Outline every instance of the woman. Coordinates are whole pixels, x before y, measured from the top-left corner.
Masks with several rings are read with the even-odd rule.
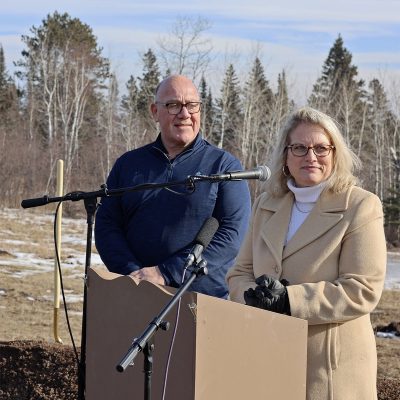
[[[307,400],[363,400],[376,399],[376,373],[377,367],[376,346],[369,313],[377,306],[383,288],[386,264],[386,246],[383,228],[383,215],[381,203],[377,196],[358,187],[353,171],[359,164],[359,160],[346,144],[333,119],[318,111],[308,107],[299,110],[290,117],[282,132],[275,150],[272,177],[265,191],[255,200],[251,224],[235,265],[228,273],[227,280],[232,300],[272,311],[288,314],[308,321]]]

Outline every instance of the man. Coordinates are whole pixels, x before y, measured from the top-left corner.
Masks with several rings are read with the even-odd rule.
[[[247,228],[250,211],[250,198],[247,181],[228,181],[219,183],[197,182],[194,193],[186,193],[181,189],[159,189],[129,192],[120,197],[111,197],[103,199],[97,213],[95,229],[96,246],[103,261],[110,271],[161,284],[176,287],[181,285],[184,264],[196,236],[206,219],[212,216],[218,220],[219,228],[202,255],[207,262],[208,275],[196,278],[189,290],[224,298],[228,295],[225,274],[234,261]],[[106,182],[109,189],[130,187],[145,183],[160,183],[183,180],[197,174],[208,175],[241,170],[240,162],[230,154],[210,144],[200,136],[200,112],[201,104],[198,92],[192,81],[183,76],[175,75],[167,78],[161,82],[156,91],[155,101],[151,106],[151,112],[160,129],[160,134],[155,142],[124,154],[116,162]]]

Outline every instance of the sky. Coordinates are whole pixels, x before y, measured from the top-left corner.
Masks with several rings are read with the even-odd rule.
[[[206,18],[211,25],[204,35],[213,45],[213,60],[208,78],[212,87],[217,88],[220,84],[227,65],[232,62],[240,79],[244,79],[249,70],[256,55],[262,60],[267,78],[274,85],[280,72],[285,68],[292,96],[305,98],[309,93],[336,38],[341,34],[345,47],[353,54],[353,62],[358,68],[360,77],[368,81],[376,77],[389,89],[397,86],[391,83],[400,81],[400,0],[295,0],[192,0],[188,1],[164,0],[116,0],[112,1],[98,0],[20,0],[10,1],[2,0],[0,19],[0,42],[3,47],[9,74],[14,71],[13,62],[19,59],[24,46],[20,35],[29,35],[31,26],[39,27],[48,14],[65,12],[89,25],[103,50],[103,55],[111,60],[111,65],[117,76],[120,86],[124,86],[130,75],[140,76],[142,69],[141,58],[148,48],[157,49],[157,40],[168,35],[178,17]]]

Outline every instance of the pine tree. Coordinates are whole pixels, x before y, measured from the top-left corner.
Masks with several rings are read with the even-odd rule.
[[[95,90],[103,88],[103,83],[109,73],[109,62],[101,56],[101,49],[97,44],[97,40],[89,26],[65,13],[61,14],[56,12],[46,18],[38,28],[34,26],[30,29],[32,36],[21,36],[27,48],[22,53],[23,59],[16,63],[20,68],[19,77],[27,81],[28,106],[33,109],[37,126],[42,126],[42,132],[49,144],[59,133],[64,134],[65,130],[78,125],[76,119],[67,121],[59,114],[64,112],[64,117],[79,110],[79,104],[87,103],[90,97],[95,98]],[[83,121],[85,116],[83,112]]]
[[[275,95],[275,110],[274,108],[275,123],[274,132],[278,132],[280,130],[284,120],[293,109],[294,107],[294,102],[289,99],[287,83],[286,78],[286,74],[285,70],[282,70],[282,73],[278,74],[277,91]]]
[[[357,79],[358,72],[356,66],[352,65],[352,55],[344,46],[343,38],[339,35],[330,51],[322,69],[322,73],[314,86],[309,101],[310,105],[326,113],[338,121],[342,127],[344,136],[349,144],[353,144],[357,142],[359,134],[362,134],[359,129],[363,126],[363,118],[365,114],[365,100],[364,81]]]
[[[23,36],[22,40],[27,47],[22,53],[23,59],[16,64],[19,68],[19,77],[26,81],[26,102],[29,114],[31,136],[40,133],[46,145],[50,150],[50,161],[49,170],[53,170],[53,165],[60,147],[66,167],[65,180],[67,187],[72,174],[72,169],[79,157],[80,140],[84,137],[92,134],[94,121],[97,116],[88,113],[89,108],[92,112],[99,112],[100,91],[104,88],[104,83],[109,75],[109,62],[101,56],[101,49],[97,44],[97,40],[90,27],[76,18],[72,18],[67,13],[61,14],[56,12],[46,18],[39,27],[33,26],[30,30],[32,36]],[[51,183],[49,178],[47,186]]]
[[[125,143],[125,149],[130,150],[144,144],[142,132],[141,119],[138,107],[139,93],[139,88],[138,90],[136,79],[131,75],[126,85],[126,88],[128,93],[122,97],[121,107],[122,111],[122,133]]]
[[[137,77],[139,89],[138,100],[138,108],[140,112],[144,113],[148,113],[150,104],[154,100],[155,91],[160,81],[160,74],[156,56],[150,48],[144,55],[142,59],[143,63],[143,73],[142,77]]]
[[[157,87],[160,82],[160,74],[156,56],[150,48],[144,55],[142,59],[143,63],[143,72],[142,76],[137,78],[138,84],[138,92],[137,107],[140,117],[140,123],[145,135],[151,140],[154,138],[156,131],[156,124],[153,119],[150,112],[150,105],[154,100],[155,92]]]
[[[399,140],[397,129],[398,122],[390,109],[389,102],[383,86],[378,79],[373,79],[369,84],[370,93],[368,94],[367,133],[368,131],[367,139],[363,141],[361,157],[364,161],[374,160],[373,164],[374,168],[367,168],[369,173],[366,177],[365,171],[363,177],[367,187],[381,198],[385,196],[388,188],[393,187],[393,174],[392,149],[397,149]]]
[[[2,45],[0,45],[0,101],[2,106],[4,104],[5,94],[7,90],[8,82],[8,78],[6,70],[4,52]]]
[[[16,126],[19,119],[19,112],[18,114],[19,106],[18,91],[12,79],[8,74],[6,68],[5,61],[5,57],[3,48],[0,44],[0,126],[9,132]]]
[[[388,241],[397,242],[396,244],[398,247],[400,240],[400,153],[395,151],[392,147],[392,154],[391,161],[393,165],[395,172],[395,177],[393,187],[389,189],[387,197],[383,199],[385,222],[386,230],[386,234]]]
[[[137,111],[137,106],[139,93],[135,78],[131,75],[127,83],[126,84],[127,94],[126,94],[122,96],[121,105],[123,110],[128,111],[132,110]]]
[[[216,123],[213,135],[219,147],[222,147],[235,154],[239,154],[239,142],[238,138],[242,129],[242,124],[243,116],[241,103],[239,82],[232,64],[230,64],[227,69],[225,75],[222,85],[220,98],[217,100]]]
[[[211,90],[207,85],[207,84],[205,79],[203,75],[200,82],[200,88],[199,93],[202,104],[201,115],[201,128],[203,136],[207,140],[213,141],[212,134],[214,119],[215,112],[214,108],[212,95]]]
[[[271,140],[272,132],[271,128],[273,116],[274,102],[274,95],[265,76],[264,69],[259,58],[256,57],[244,89],[244,105],[243,128],[242,133],[239,139],[241,152],[241,158],[243,161],[244,168],[250,168],[254,166],[265,162],[266,154],[267,149],[271,148]]]

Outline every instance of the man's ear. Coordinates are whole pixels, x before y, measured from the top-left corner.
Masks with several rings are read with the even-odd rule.
[[[159,122],[158,119],[157,109],[157,105],[154,103],[152,103],[150,107],[150,110],[152,114],[155,121],[155,122]]]

